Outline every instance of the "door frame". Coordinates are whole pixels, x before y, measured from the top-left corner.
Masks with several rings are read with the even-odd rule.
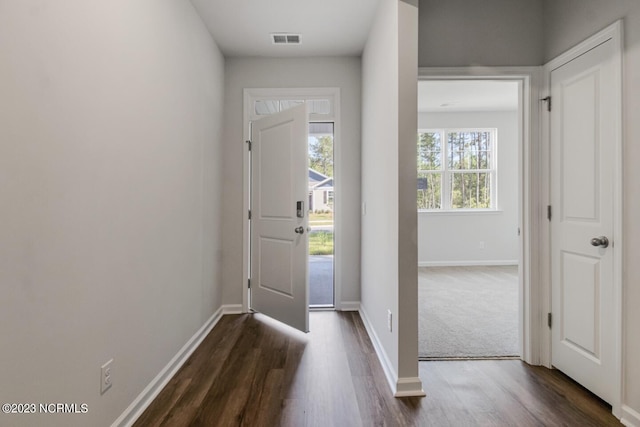
[[[434,68],[419,68],[418,80],[490,80],[515,81],[519,83],[520,112],[519,119],[519,131],[520,135],[519,148],[519,222],[521,230],[521,237],[519,251],[519,308],[521,316],[519,323],[519,342],[522,360],[530,364],[536,365],[541,363],[542,343],[541,335],[542,321],[540,312],[541,302],[539,267],[540,227],[540,170],[541,166],[539,146],[539,128],[538,91],[541,67],[458,67]]]
[[[251,138],[251,121],[257,118],[252,112],[252,107],[256,100],[281,99],[294,100],[329,99],[332,106],[328,114],[309,114],[309,122],[334,122],[334,310],[342,310],[342,247],[343,243],[341,230],[343,225],[341,171],[343,166],[342,161],[340,129],[340,87],[311,87],[309,88],[243,88],[243,144],[245,145],[243,153],[243,210],[245,217],[243,225],[242,295],[242,310],[245,314],[250,311],[248,285],[250,274],[250,225],[248,214],[250,207],[250,154],[247,143]]]
[[[622,417],[623,376],[623,285],[622,281],[623,263],[622,253],[624,245],[623,238],[623,134],[622,119],[623,103],[622,99],[623,23],[619,20],[545,64],[543,68],[543,89],[540,98],[545,98],[551,94],[551,72],[608,40],[613,42],[616,53],[613,64],[615,68],[616,104],[616,135],[613,135],[615,150],[614,181],[613,244],[611,248],[613,252],[614,287],[614,366],[614,395],[612,401],[612,413],[618,418]],[[551,313],[551,296],[552,292],[551,273],[551,244],[550,221],[544,221],[541,231],[542,241],[541,274],[544,279],[542,289],[542,313]],[[551,131],[550,126],[550,116],[544,108],[541,114],[541,144],[543,163],[542,175],[543,179],[541,195],[542,205],[547,206],[551,205],[550,158]],[[542,354],[542,365],[552,368],[552,358],[551,354],[552,334],[548,327],[543,329],[544,350]],[[545,104],[540,106],[547,108]]]

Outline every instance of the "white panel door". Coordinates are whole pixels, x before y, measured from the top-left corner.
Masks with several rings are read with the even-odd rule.
[[[552,274],[552,364],[610,404],[615,392],[614,280],[613,259],[614,180],[616,127],[616,107],[615,46],[611,39],[557,68],[551,72],[551,194],[553,211],[551,224]],[[601,237],[609,239],[608,247],[604,241]]]
[[[306,104],[298,106],[256,121],[252,123],[251,159],[251,308],[300,330],[308,332],[308,247],[306,202],[308,198],[308,117]]]

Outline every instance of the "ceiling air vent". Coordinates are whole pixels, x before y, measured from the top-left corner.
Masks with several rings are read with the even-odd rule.
[[[272,40],[272,44],[279,44],[283,45],[286,44],[295,45],[301,43],[301,38],[300,34],[284,33],[272,33],[271,36]]]

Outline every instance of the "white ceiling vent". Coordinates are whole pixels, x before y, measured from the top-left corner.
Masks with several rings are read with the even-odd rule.
[[[285,44],[293,45],[297,45],[301,43],[301,34],[283,33],[272,33],[271,36],[272,40],[272,44],[284,45]]]

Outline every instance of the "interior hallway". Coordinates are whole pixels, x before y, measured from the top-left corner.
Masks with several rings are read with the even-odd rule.
[[[474,425],[497,426],[513,425],[524,426],[620,426],[607,405],[557,371],[528,366],[517,360],[496,361],[422,362],[419,370],[427,397],[397,399],[391,396],[385,377],[359,315],[354,312],[313,312],[310,317],[311,333],[303,334],[258,314],[225,316],[135,424],[139,426],[356,426],[384,425],[395,426],[451,426]]]

